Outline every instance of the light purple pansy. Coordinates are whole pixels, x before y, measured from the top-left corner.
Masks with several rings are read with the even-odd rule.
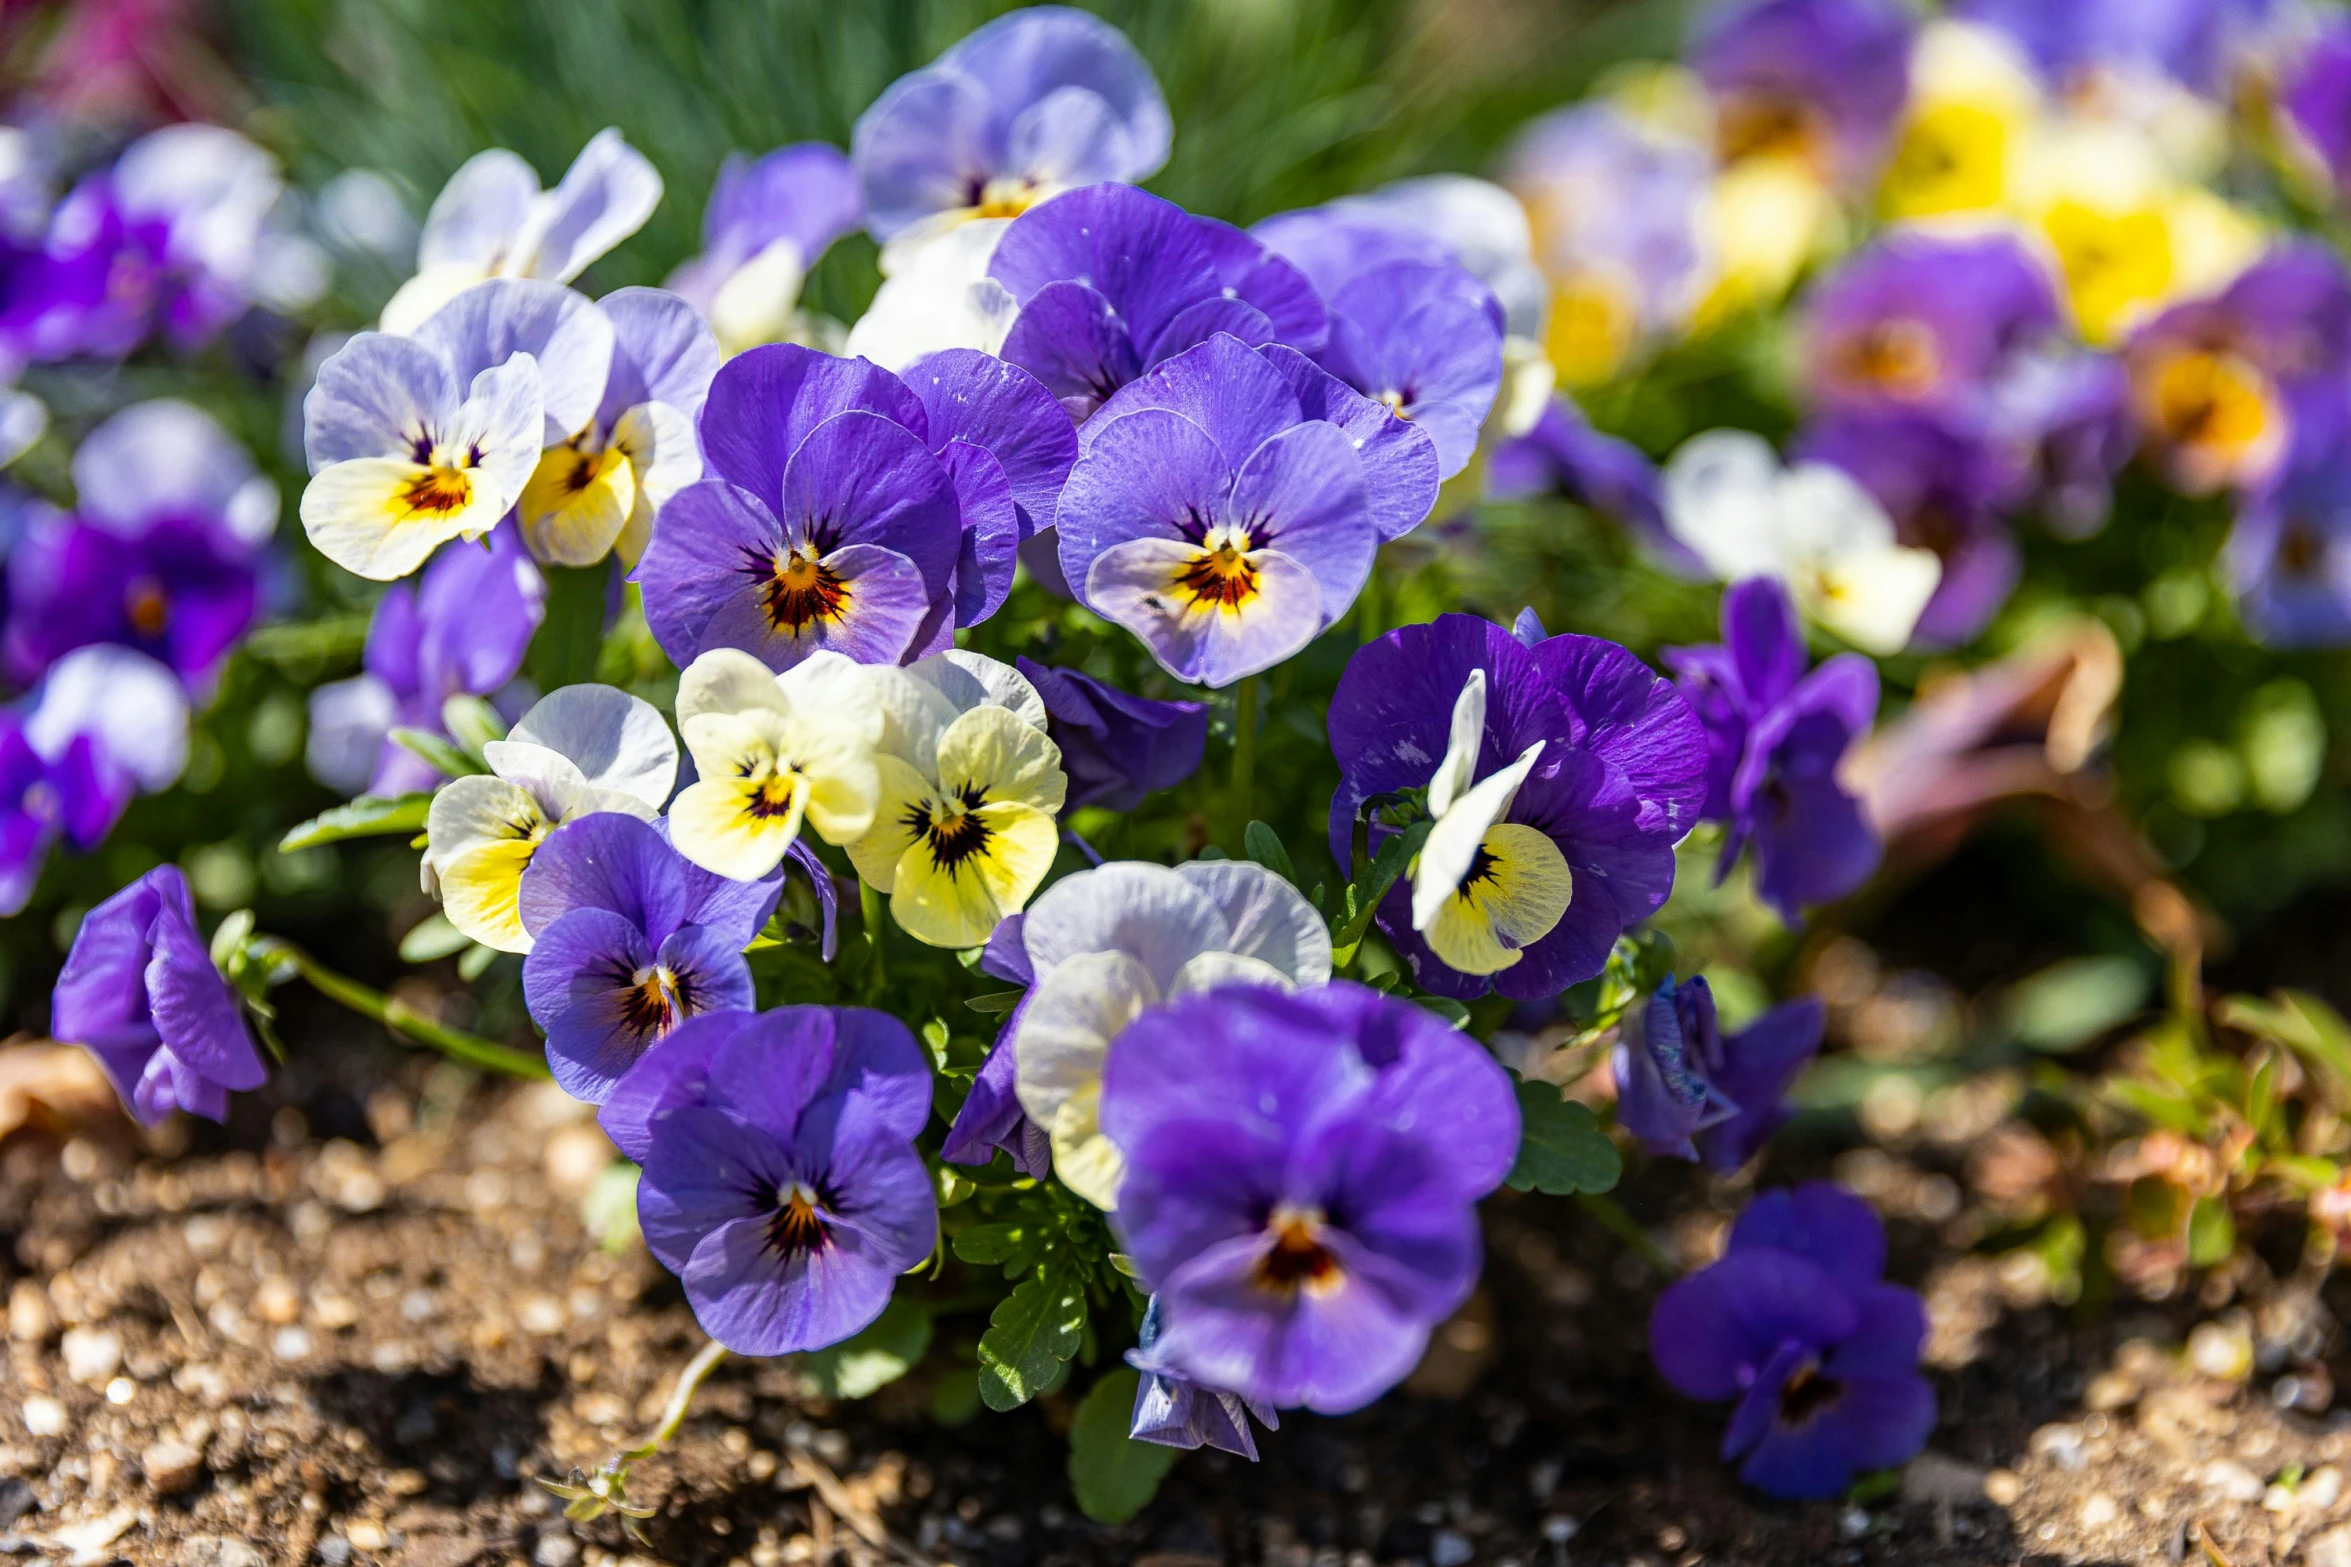
[[[797,296],[800,279],[835,241],[858,226],[864,211],[856,174],[844,153],[827,143],[811,142],[780,147],[753,160],[731,153],[722,166],[704,211],[702,251],[672,272],[664,285],[716,323],[736,314],[721,305],[722,296],[779,288],[788,282],[786,306]],[[760,301],[745,298],[736,308],[748,314]]]
[[[1138,1333],[1138,1346],[1127,1353],[1126,1360],[1141,1373],[1130,1423],[1131,1439],[1186,1450],[1210,1447],[1255,1461],[1258,1457],[1251,1420],[1278,1430],[1279,1412],[1265,1403],[1197,1384],[1173,1371],[1159,1342],[1163,1334],[1160,1301],[1155,1294],[1148,1302]]]
[[[2259,642],[2278,648],[2351,646],[2351,416],[2339,401],[2320,416],[2300,422],[2285,471],[2258,493],[2242,502],[2223,555],[2247,627]]]
[[[83,1045],[100,1062],[133,1117],[151,1127],[176,1110],[225,1121],[229,1092],[260,1087],[267,1075],[235,993],[213,963],[198,927],[186,877],[175,865],[150,871],[91,910],[80,926],[53,995],[51,1033],[61,1040]]]
[[[762,1013],[713,1013],[690,1019],[644,1055],[614,1089],[598,1119],[622,1152],[642,1167],[637,1210],[648,1249],[683,1282],[688,1301],[704,1330],[736,1353],[764,1356],[821,1349],[851,1337],[881,1315],[898,1277],[928,1256],[936,1240],[937,1210],[930,1175],[911,1142],[931,1118],[929,1058],[901,1021],[869,1009],[798,1006]]]
[[[578,1099],[600,1104],[645,1051],[694,1015],[752,1009],[755,991],[743,951],[766,922],[780,894],[780,873],[755,882],[737,882],[696,867],[671,847],[657,826],[620,813],[595,813],[563,824],[541,844],[520,879],[520,919],[534,943],[523,967],[524,995],[532,1016],[546,1035],[548,1062],[558,1084]]]
[[[1718,151],[1727,161],[1758,153],[1796,153],[1839,181],[1854,182],[1870,177],[1884,153],[1909,96],[1909,65],[1914,19],[1899,0],[1721,0],[1702,17],[1686,52],[1690,63],[1715,98]]]
[[[1209,991],[1148,1012],[1118,1036],[1109,1053],[1100,1105],[1102,1126],[1127,1159],[1113,1226],[1144,1280],[1160,1297],[1163,1331],[1151,1353],[1179,1377],[1267,1405],[1343,1413],[1366,1405],[1412,1370],[1433,1329],[1465,1301],[1479,1274],[1477,1200],[1503,1181],[1517,1155],[1521,1124],[1508,1077],[1483,1049],[1423,1008],[1344,982],[1291,994],[1246,986]]]
[[[1964,413],[1978,405],[1993,382],[2016,357],[2057,334],[2064,318],[2047,266],[2010,235],[1951,237],[1903,231],[1874,242],[1838,266],[1810,290],[1805,309],[1807,375],[1812,395],[1821,406],[1870,410],[1894,405]]]
[[[2063,5],[2041,0],[1960,0],[1953,11],[1965,20],[2004,33],[2022,48],[2048,80],[2061,87],[2079,86],[2083,78],[2099,72],[2167,75],[2196,91],[2222,95],[2245,49],[2259,41],[2269,23],[2294,15],[2298,8],[2286,0],[2069,0]]]

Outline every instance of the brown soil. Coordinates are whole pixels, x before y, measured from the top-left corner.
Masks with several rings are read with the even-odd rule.
[[[2194,1376],[2173,1344],[2189,1313],[2075,1330],[2053,1308],[2004,1305],[2015,1284],[1986,1260],[1935,1252],[1936,1231],[1900,1209],[1902,1165],[1845,1166],[1896,1219],[1897,1273],[1928,1289],[1943,1421],[1928,1456],[1868,1505],[1769,1505],[1742,1491],[1714,1456],[1722,1414],[1674,1398],[1649,1372],[1640,1334],[1656,1277],[1568,1202],[1506,1196],[1491,1205],[1489,1285],[1403,1392],[1350,1419],[1289,1416],[1256,1467],[1212,1453],[1188,1456],[1138,1521],[1106,1529],[1076,1512],[1064,1472],[1067,1401],[941,1428],[922,1373],[859,1405],[824,1404],[785,1363],[722,1366],[671,1452],[638,1467],[630,1493],[659,1507],[635,1544],[613,1516],[574,1526],[533,1480],[591,1468],[645,1430],[700,1338],[675,1286],[637,1247],[608,1255],[582,1229],[579,1196],[608,1150],[553,1090],[482,1084],[404,1056],[353,1048],[326,1070],[297,1063],[224,1133],[174,1128],[141,1144],[119,1126],[17,1134],[0,1147],[0,1278],[7,1279],[9,1348],[0,1380],[0,1557],[210,1567],[620,1563],[1094,1563],[1572,1567],[2218,1563],[2351,1567],[2351,1424],[2280,1410],[2281,1394],[2323,1405],[2322,1334],[2305,1327],[2300,1361],[2271,1352],[2246,1381]],[[1685,1191],[1628,1194],[1670,1246],[1700,1252],[1721,1221]],[[966,1351],[976,1320],[943,1324],[934,1365]]]

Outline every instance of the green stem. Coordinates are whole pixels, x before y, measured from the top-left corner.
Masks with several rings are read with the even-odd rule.
[[[1578,1193],[1574,1200],[1606,1229],[1629,1247],[1650,1266],[1669,1279],[1683,1272],[1678,1262],[1661,1248],[1612,1196],[1594,1193]]]
[[[884,949],[884,926],[881,897],[872,885],[861,880],[859,886],[860,912],[870,951],[869,990],[878,997],[887,983],[886,963]]]
[[[407,1004],[327,968],[301,949],[280,941],[271,941],[268,947],[291,963],[297,974],[320,993],[350,1009],[379,1022],[392,1031],[468,1065],[517,1077],[546,1078],[551,1074],[543,1058],[435,1022]]]
[[[701,1383],[728,1355],[727,1347],[712,1339],[682,1370],[658,1425],[641,1445],[621,1455],[617,1462],[620,1468],[654,1455],[680,1428]]]
[[[1237,687],[1230,805],[1231,815],[1228,850],[1237,857],[1244,856],[1246,829],[1252,817],[1253,778],[1257,743],[1257,720],[1259,693],[1259,676],[1253,674],[1243,678]]]
[[[1379,579],[1375,559],[1375,570],[1365,581],[1357,599],[1357,630],[1359,643],[1369,643],[1380,635],[1382,628],[1382,616],[1379,599]]]

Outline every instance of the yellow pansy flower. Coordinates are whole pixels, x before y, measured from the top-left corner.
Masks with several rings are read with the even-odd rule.
[[[696,658],[681,678],[677,707],[680,729],[700,777],[674,801],[670,814],[672,842],[690,861],[720,874],[748,881],[765,875],[779,864],[804,822],[837,846],[854,842],[871,827],[880,794],[875,752],[884,728],[872,671],[834,652],[817,652],[780,676],[739,649],[715,649]]]

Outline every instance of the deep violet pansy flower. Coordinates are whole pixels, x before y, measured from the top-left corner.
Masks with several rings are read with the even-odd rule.
[[[1556,923],[1497,972],[1471,975],[1446,966],[1413,924],[1413,891],[1401,880],[1381,906],[1378,923],[1425,991],[1466,1001],[1494,989],[1512,999],[1543,1000],[1601,972],[1618,936],[1662,905],[1672,886],[1675,846],[1695,824],[1706,796],[1706,735],[1680,694],[1628,651],[1603,639],[1563,634],[1525,645],[1511,631],[1475,616],[1454,614],[1387,633],[1355,653],[1331,702],[1328,733],[1343,776],[1329,813],[1333,858],[1349,864],[1357,810],[1378,795],[1428,788],[1453,747],[1452,724],[1473,673],[1484,682],[1483,722],[1476,732],[1472,781],[1497,777],[1539,743],[1542,748],[1497,825],[1530,827],[1554,844],[1572,879],[1569,900]],[[1376,826],[1374,847],[1389,829]]]
[[[863,190],[868,226],[879,240],[979,217],[1010,217],[1062,190],[1101,181],[1141,181],[1163,166],[1172,140],[1172,119],[1150,68],[1121,32],[1095,17],[1068,7],[1038,6],[1012,12],[966,36],[930,65],[899,79],[860,117],[852,137],[852,156]]]
[[[1887,1247],[1881,1222],[1864,1201],[1834,1185],[1820,1183],[1762,1194],[1739,1216],[1720,1260],[1672,1285],[1659,1300],[1650,1323],[1651,1356],[1664,1380],[1686,1396],[1703,1401],[1737,1401],[1721,1449],[1747,1483],[1777,1498],[1817,1501],[1842,1495],[1860,1473],[1899,1466],[1922,1449],[1937,1419],[1933,1388],[1917,1370],[1928,1330],[1924,1306],[1917,1293],[1882,1280]]]
[[[2241,505],[2224,555],[2246,625],[2257,639],[2272,647],[2332,647],[2351,644],[2351,413],[2339,405],[2299,424],[2285,471]]]
[[[88,1047],[111,1079],[129,1112],[144,1125],[155,1125],[176,1108],[220,1122],[226,1116],[229,1091],[258,1088],[267,1076],[236,995],[212,961],[196,920],[187,880],[178,867],[164,864],[116,893],[85,915],[54,991],[51,1032],[59,1039]]]
[[[523,967],[524,995],[532,1016],[546,1035],[548,1061],[558,1084],[575,1097],[598,1104],[644,1052],[687,1019],[702,1013],[751,1010],[755,991],[743,950],[765,923],[780,894],[780,874],[744,883],[701,869],[671,847],[656,825],[609,811],[580,817],[557,828],[542,842],[520,880],[520,917],[534,943]]]
[[[1886,148],[1909,96],[1909,60],[1914,22],[1898,0],[1727,0],[1712,7],[1701,21],[1687,51],[1688,59],[1715,99],[1718,151],[1727,162],[1758,154],[1794,154],[1840,182],[1867,178]]]
[[[836,240],[859,225],[863,210],[856,174],[847,157],[828,143],[808,142],[778,148],[752,161],[731,153],[721,168],[705,209],[702,251],[672,271],[664,286],[687,300],[708,320],[722,347],[732,353],[785,337],[792,327],[804,276]]]
[[[2297,134],[2339,197],[2351,193],[2351,20],[2330,13],[2304,46],[2299,62],[2291,67],[2278,98],[2287,126]]]
[[[1047,666],[1023,656],[1016,659],[1016,667],[1035,686],[1047,709],[1049,736],[1059,748],[1070,786],[1065,811],[1092,806],[1119,812],[1135,810],[1152,793],[1175,786],[1196,773],[1204,753],[1207,727],[1206,704],[1187,701],[1164,701],[1137,696],[1073,669]]]
[[[1740,1169],[1793,1114],[1783,1101],[1798,1075],[1818,1050],[1826,1016],[1819,998],[1806,998],[1771,1009],[1741,1031],[1724,1036],[1707,980],[1700,976],[1677,981],[1669,978],[1628,1021],[1613,1054],[1619,1121],[1652,1155],[1689,1160],[1726,1174]]]
[[[1347,610],[1363,584],[1382,536],[1368,479],[1385,475],[1364,460],[1346,427],[1311,414],[1274,362],[1221,332],[1124,389],[1088,426],[1082,455],[1071,471],[1058,511],[1059,561],[1081,603],[1134,632],[1169,673],[1180,680],[1222,687],[1288,658]]]
[[[1254,1461],[1258,1458],[1251,1418],[1271,1429],[1279,1429],[1278,1412],[1265,1403],[1197,1384],[1170,1369],[1159,1343],[1163,1331],[1159,1298],[1151,1297],[1138,1330],[1138,1345],[1125,1357],[1141,1374],[1131,1420],[1130,1438],[1179,1449],[1216,1448]]]
[[[30,861],[0,867],[0,880],[16,881],[12,895],[28,894],[48,845],[60,833],[75,849],[88,850],[102,841],[136,794],[167,790],[185,770],[190,748],[191,705],[183,684],[169,669],[134,649],[102,644],[77,649],[56,661],[20,716],[17,732],[32,754],[15,753],[0,809],[30,821],[16,827],[12,841],[31,850]]]
[[[1708,754],[1704,817],[1728,824],[1718,877],[1751,845],[1755,851],[1757,891],[1793,925],[1805,906],[1835,901],[1856,889],[1876,868],[1882,849],[1859,800],[1841,785],[1836,771],[1849,747],[1867,733],[1876,712],[1879,688],[1875,665],[1863,654],[1838,654],[1809,672],[1802,630],[1785,589],[1773,579],[1755,578],[1732,586],[1722,599],[1722,644],[1669,650],[1665,656],[1705,731]]]
[[[1208,991],[1144,1015],[1112,1045],[1101,1097],[1102,1124],[1128,1160],[1113,1224],[1146,1283],[1159,1294],[1164,1331],[1152,1353],[1182,1378],[1269,1405],[1339,1413],[1362,1407],[1403,1377],[1420,1358],[1431,1330],[1467,1299],[1480,1267],[1476,1201],[1500,1183],[1516,1157],[1521,1125],[1507,1075],[1481,1047],[1425,1010],[1348,982],[1289,994],[1250,986]]]
[[[764,1013],[713,1013],[690,1019],[640,1059],[614,1090],[598,1117],[623,1153],[641,1165],[638,1214],[648,1249],[681,1280],[699,1323],[736,1353],[765,1356],[824,1348],[854,1335],[882,1313],[898,1276],[930,1253],[938,1228],[931,1176],[911,1144],[932,1114],[930,1060],[902,1021],[869,1009],[795,1006]]]
[[[443,735],[445,704],[454,695],[492,696],[508,689],[544,616],[546,584],[513,525],[500,525],[482,545],[455,540],[437,552],[416,583],[394,583],[379,600],[370,623],[360,675],[318,687],[311,696],[306,760],[315,778],[343,792],[391,796],[435,787],[441,776],[432,765],[388,737],[395,726]]]
[[[1871,409],[1892,405],[1960,412],[1973,408],[2012,359],[2059,332],[2063,316],[2047,267],[2009,235],[1946,237],[1901,230],[1864,248],[1828,274],[1811,292],[1806,304],[1806,352],[1811,393],[1822,406]]]
[[[909,662],[950,645],[954,628],[986,618],[1008,592],[1019,542],[1047,520],[1077,444],[1066,415],[1035,379],[998,359],[954,349],[917,362],[906,381],[862,360],[838,360],[795,344],[756,347],[728,362],[713,381],[700,421],[707,476],[664,506],[637,572],[651,630],[666,653],[681,667],[712,648],[738,647],[780,672],[824,648],[865,664]]]

